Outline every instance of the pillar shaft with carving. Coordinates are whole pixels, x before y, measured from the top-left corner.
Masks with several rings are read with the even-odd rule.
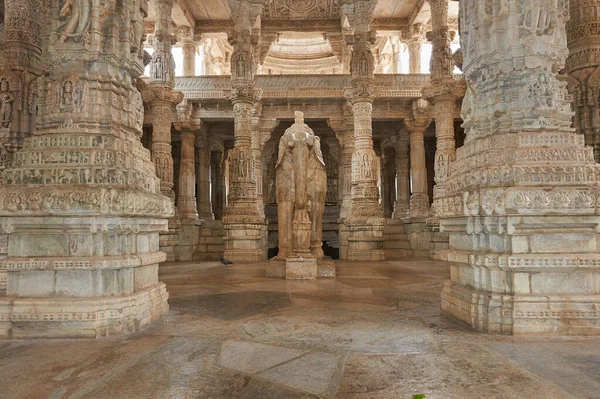
[[[196,177],[197,177],[197,185],[198,197],[197,201],[198,205],[198,212],[199,218],[206,220],[213,220],[214,218],[212,206],[211,191],[211,150],[206,130],[204,129],[198,134],[197,139],[198,169]]]
[[[264,174],[263,167],[263,156],[264,146],[271,136],[273,130],[277,127],[279,123],[277,119],[265,119],[257,118],[258,121],[252,132],[252,149],[254,158],[255,166],[254,165],[257,191],[257,207],[262,218],[265,217],[264,183],[263,178]]]
[[[410,136],[410,172],[412,184],[412,191],[410,201],[410,214],[411,218],[425,218],[429,216],[428,174],[426,164],[426,160],[424,140],[424,132],[432,121],[428,119],[411,119],[405,121]]]
[[[3,107],[0,117],[0,130],[8,129],[10,142],[0,139],[0,151],[5,152],[3,146],[17,148],[21,143],[23,138],[32,134],[35,129],[35,119],[36,115],[35,102],[38,96],[39,78],[43,72],[42,60],[43,32],[44,15],[41,0],[34,0],[27,2],[15,0],[6,0],[4,7],[4,39],[2,56],[0,62],[0,95],[3,100]]]
[[[410,188],[409,153],[409,144],[408,137],[400,136],[396,143],[396,187],[396,199],[393,210],[393,218],[396,219],[404,218],[408,216],[410,207]]]
[[[225,191],[225,155],[224,150],[211,153],[211,191],[212,195],[211,199],[213,210],[215,220],[221,220],[222,219],[225,207],[225,200],[226,196]]]
[[[407,33],[406,45],[408,49],[409,55],[409,74],[421,74],[421,61],[422,45],[424,40],[423,25],[419,23],[410,27]]]
[[[355,261],[369,260],[374,261],[384,259],[383,242],[383,228],[385,224],[382,207],[379,201],[378,175],[379,167],[378,159],[373,148],[372,126],[374,69],[374,57],[371,51],[371,44],[374,38],[370,30],[370,23],[375,5],[374,1],[369,0],[341,1],[341,6],[348,19],[351,26],[354,30],[352,41],[353,49],[351,67],[353,92],[351,100],[354,120],[354,152],[352,158],[352,189],[351,204],[346,223],[348,238],[348,259]]]
[[[195,152],[195,130],[191,127],[183,127],[181,134],[181,154],[179,176],[179,191],[177,200],[179,215],[181,219],[194,220],[198,219],[198,213],[196,199],[196,188]]]
[[[251,30],[262,10],[262,4],[257,4],[247,0],[231,0],[235,31],[233,40],[232,71],[231,79],[232,85],[231,98],[234,114],[234,149],[229,153],[230,168],[228,205],[222,221],[226,230],[225,245],[225,258],[235,262],[258,262],[266,259],[266,222],[259,212],[257,201],[257,184],[254,167],[255,163],[252,147],[252,115],[255,102],[254,89],[254,70],[253,47],[251,41]]]
[[[600,59],[597,55],[600,51],[600,0],[570,0],[570,19],[566,24],[569,53],[565,70],[568,74],[568,90],[574,98],[574,104],[575,116],[574,121],[577,132],[583,134],[587,145],[594,147],[596,161],[600,163]]]
[[[195,76],[195,67],[196,55],[198,47],[197,43],[193,39],[193,29],[189,27],[181,27],[180,30],[181,42],[180,42],[182,50],[183,56],[183,76]]]

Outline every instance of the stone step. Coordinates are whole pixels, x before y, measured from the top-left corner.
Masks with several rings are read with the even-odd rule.
[[[394,233],[388,234],[384,233],[384,241],[409,241],[408,234],[402,233]]]
[[[410,249],[410,242],[408,241],[399,241],[393,240],[391,241],[384,241],[384,249]]]
[[[384,229],[384,234],[401,234],[406,232],[406,231],[403,225],[394,225],[390,226],[385,226]]]

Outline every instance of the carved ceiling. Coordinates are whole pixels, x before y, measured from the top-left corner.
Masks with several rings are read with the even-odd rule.
[[[340,17],[340,8],[336,0],[274,0],[265,6],[263,13],[263,18],[278,19],[334,19]]]

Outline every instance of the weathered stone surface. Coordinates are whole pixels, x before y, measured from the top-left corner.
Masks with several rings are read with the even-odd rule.
[[[300,258],[288,257],[285,262],[285,278],[291,280],[312,280],[317,278],[318,274],[317,259],[315,258]]]

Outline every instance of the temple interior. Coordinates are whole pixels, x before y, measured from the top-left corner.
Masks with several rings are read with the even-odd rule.
[[[436,398],[599,397],[600,373],[600,0],[0,0],[0,397],[13,398],[331,398]]]

